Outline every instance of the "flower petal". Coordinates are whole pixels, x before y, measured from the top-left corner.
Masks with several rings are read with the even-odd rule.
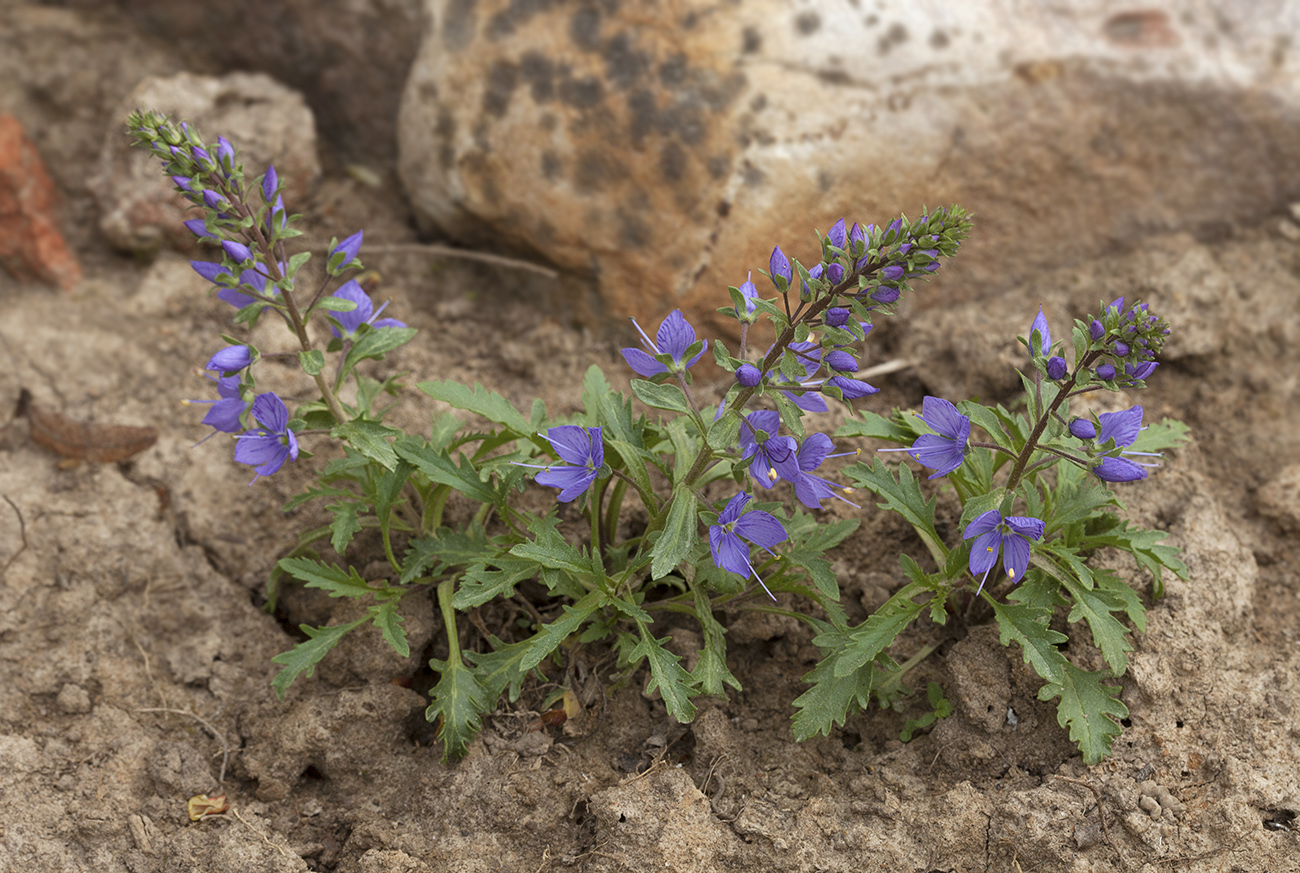
[[[799,469],[804,472],[809,472],[818,468],[834,448],[831,438],[824,433],[815,433],[808,436],[798,450],[797,456]]]
[[[282,400],[275,393],[267,392],[257,395],[252,404],[253,414],[258,423],[274,434],[282,434],[286,432],[288,421],[288,411]]]
[[[779,543],[785,541],[788,537],[783,525],[770,513],[760,510],[755,510],[744,514],[735,522],[734,529],[737,534],[764,548],[769,549]]]
[[[629,367],[640,375],[648,378],[658,374],[668,372],[667,367],[642,350],[633,348],[623,348],[622,354]]]
[[[1093,473],[1101,480],[1111,482],[1129,482],[1146,478],[1147,472],[1141,465],[1124,458],[1116,458],[1106,457],[1101,459],[1101,463],[1093,469]]]
[[[726,525],[731,523],[741,516],[745,507],[752,498],[747,492],[740,492],[729,501],[720,514],[718,520],[718,525]]]
[[[668,354],[677,362],[681,362],[686,349],[695,342],[696,336],[695,330],[685,319],[680,309],[674,309],[664,320],[661,324],[656,335],[656,345],[660,352]]]
[[[709,530],[710,548],[713,560],[717,567],[748,578],[751,571],[748,549],[736,534],[729,532],[721,525],[712,525]]]
[[[562,489],[557,498],[560,502],[570,502],[586,491],[597,478],[597,470],[583,466],[553,466],[536,475],[535,479],[539,484]]]
[[[968,418],[962,415],[952,403],[942,398],[927,396],[923,399],[923,410],[920,417],[931,429],[944,436],[964,444],[969,435],[970,422]]]
[[[1123,411],[1111,413],[1104,413],[1098,416],[1100,427],[1098,441],[1103,444],[1109,439],[1114,439],[1116,445],[1122,447],[1130,445],[1135,441],[1141,429],[1141,423],[1144,409],[1139,405]]]
[[[994,509],[983,513],[970,522],[963,533],[963,539],[970,539],[997,529],[1001,521],[1001,516],[998,510]]]
[[[1010,533],[1002,537],[1003,565],[1009,579],[1017,583],[1023,578],[1029,564],[1031,548],[1030,541],[1015,533]]]

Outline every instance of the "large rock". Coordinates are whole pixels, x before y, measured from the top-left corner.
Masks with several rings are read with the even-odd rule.
[[[977,229],[944,293],[977,296],[1042,266],[1082,259],[1155,231],[1206,231],[1268,212],[1297,192],[1293,169],[1300,154],[1295,53],[1286,37],[1300,16],[1299,0],[1222,7],[1158,0],[1137,13],[1106,3],[1050,7],[989,0],[957,4],[933,0],[811,5],[779,0],[729,5],[575,0],[426,0],[428,28],[409,79],[399,121],[399,169],[420,219],[472,244],[536,252],[563,267],[596,276],[608,314],[653,318],[678,305],[706,317],[777,242],[797,257],[812,257],[812,227],[825,229],[842,215],[865,222],[956,200],[976,213]]]

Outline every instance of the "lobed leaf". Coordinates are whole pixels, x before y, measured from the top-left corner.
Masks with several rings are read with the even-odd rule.
[[[446,661],[431,659],[429,665],[440,673],[440,679],[431,692],[433,700],[424,714],[429,722],[439,721],[438,737],[444,744],[444,760],[458,758],[464,755],[468,745],[481,729],[481,716],[491,711],[496,699],[489,695],[473,671],[457,659]]]
[[[309,677],[313,674],[315,665],[348,633],[368,620],[369,616],[364,616],[345,625],[317,628],[306,625],[300,625],[299,630],[307,635],[309,639],[298,644],[290,651],[278,654],[271,659],[273,663],[284,665],[282,670],[273,678],[271,685],[282,701],[289,686],[300,673]]]
[[[1085,765],[1093,765],[1101,761],[1109,752],[1114,740],[1123,730],[1118,720],[1128,717],[1127,707],[1117,698],[1122,688],[1103,684],[1102,674],[1079,669],[1066,661],[1060,681],[1047,683],[1039,691],[1038,698],[1045,702],[1059,696],[1058,711],[1058,725],[1069,730],[1069,737],[1079,746]]]
[[[532,437],[534,429],[528,420],[502,395],[486,389],[476,382],[472,388],[461,383],[449,380],[420,382],[416,386],[423,392],[456,408],[471,412],[510,429],[519,436]]]

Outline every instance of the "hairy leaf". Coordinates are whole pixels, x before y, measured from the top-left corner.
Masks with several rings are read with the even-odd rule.
[[[1059,682],[1050,682],[1041,688],[1038,694],[1040,700],[1047,701],[1059,695],[1058,722],[1062,728],[1069,728],[1069,737],[1078,745],[1086,765],[1096,764],[1109,752],[1114,740],[1123,730],[1118,721],[1128,716],[1127,707],[1117,698],[1122,688],[1103,684],[1103,674],[1082,670],[1066,662]]]
[[[468,744],[481,730],[481,716],[491,711],[496,699],[488,695],[475,673],[457,659],[446,661],[431,659],[429,665],[440,673],[440,679],[431,692],[433,701],[426,710],[425,717],[430,722],[439,722],[438,735],[444,746],[444,760],[459,758],[465,754]]]
[[[418,388],[433,398],[447,403],[456,408],[471,412],[510,429],[519,436],[531,437],[533,429],[528,420],[502,395],[485,389],[481,384],[476,383],[472,388],[456,381],[427,381],[416,384]]]
[[[284,665],[282,670],[274,677],[271,684],[279,698],[283,699],[289,686],[299,674],[305,673],[309,677],[313,674],[315,665],[348,633],[368,620],[368,615],[344,625],[318,628],[300,624],[299,630],[310,638],[298,644],[290,651],[278,654],[271,659],[273,663]]]

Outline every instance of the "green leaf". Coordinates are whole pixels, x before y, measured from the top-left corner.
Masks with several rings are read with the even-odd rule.
[[[772,399],[777,408],[781,422],[798,441],[802,442],[806,437],[806,431],[802,422],[803,411],[781,391],[774,391],[767,395]],[[801,367],[799,373],[803,372]]]
[[[1021,604],[1003,604],[984,592],[983,597],[992,607],[999,625],[1002,646],[1014,641],[1021,646],[1025,662],[1031,665],[1039,675],[1049,682],[1061,682],[1068,662],[1056,647],[1060,644],[1068,641],[1068,637],[1048,627],[1052,611],[1046,608]]]
[[[669,715],[682,724],[689,724],[695,718],[696,708],[690,698],[691,675],[680,664],[681,657],[662,647],[671,637],[656,639],[644,623],[638,622],[641,640],[628,657],[635,663],[642,658],[648,659],[651,677],[645,689],[648,694],[658,688]]]
[[[331,437],[344,440],[361,454],[390,470],[395,470],[398,462],[397,455],[389,440],[402,434],[400,430],[384,425],[377,421],[360,419],[336,425],[331,431]]]
[[[1020,450],[1021,446],[1013,442],[1004,429],[1001,421],[994,411],[978,403],[971,401],[960,401],[956,405],[960,413],[967,416],[976,425],[986,432],[994,444],[1016,453]]]
[[[419,332],[414,328],[383,327],[385,328],[372,328],[359,335],[348,351],[343,364],[343,373],[350,373],[359,362],[368,358],[378,359],[388,352],[408,343]]]
[[[446,661],[431,659],[429,665],[440,673],[440,679],[431,692],[433,701],[426,710],[425,717],[430,722],[440,721],[438,735],[444,746],[444,760],[459,758],[465,754],[468,744],[481,729],[481,715],[491,711],[494,702],[473,672],[457,659]]]
[[[559,522],[558,516],[551,515],[541,518],[534,518],[527,527],[535,536],[534,541],[521,543],[513,547],[509,553],[514,556],[532,561],[541,566],[563,571],[580,578],[589,578],[596,574],[591,559],[570,544],[556,528]]]
[[[563,606],[564,615],[555,621],[547,624],[529,640],[528,652],[520,661],[520,669],[527,671],[536,666],[566,639],[580,628],[583,622],[597,610],[608,602],[608,598],[603,592],[595,591],[584,597],[575,604]]]
[[[402,626],[403,619],[397,612],[397,608],[400,598],[391,598],[377,605],[368,607],[368,612],[372,619],[374,624],[380,631],[385,641],[389,643],[398,654],[405,658],[410,656],[410,648]]]
[[[938,498],[925,499],[917,480],[906,466],[887,467],[879,458],[873,458],[870,467],[859,460],[842,471],[860,487],[866,488],[884,500],[878,507],[898,512],[927,543],[928,547],[942,549],[942,542],[935,528],[935,506]]]
[[[403,501],[401,495],[404,484],[414,468],[405,461],[399,460],[393,469],[371,470],[370,484],[367,490],[367,495],[371,500],[382,530],[387,530],[393,508]]]
[[[849,631],[845,642],[838,653],[834,670],[837,678],[841,678],[859,669],[882,653],[907,626],[921,613],[927,604],[913,602],[911,598],[927,589],[918,583],[909,583],[897,592],[859,626]],[[813,643],[823,647],[829,641],[817,636]]]
[[[675,494],[661,535],[651,551],[652,560],[651,579],[659,579],[671,572],[694,548],[698,541],[697,500],[695,493],[690,488],[678,488]]]
[[[342,637],[368,620],[368,616],[364,616],[346,625],[316,628],[306,625],[300,625],[299,630],[308,636],[308,640],[301,642],[289,651],[278,654],[271,659],[273,663],[284,665],[282,670],[274,677],[271,684],[278,697],[283,700],[288,687],[298,675],[304,673],[309,677],[313,674],[315,665],[336,645]]]
[[[316,376],[323,370],[325,363],[324,353],[316,349],[311,350],[299,352],[300,365],[305,373],[310,376]]]
[[[522,667],[522,661],[527,655],[531,641],[525,640],[516,643],[506,644],[494,636],[489,636],[489,642],[494,646],[494,650],[486,653],[464,652],[465,657],[474,665],[476,673],[490,700],[494,700],[507,690],[510,702],[518,699],[523,681],[530,671]]]
[[[837,645],[824,634],[817,638],[832,644],[830,651],[814,669],[801,678],[813,686],[793,701],[797,711],[792,720],[793,737],[799,742],[820,734],[829,735],[833,726],[843,726],[849,714],[866,709],[869,704],[875,673],[874,669],[848,671],[839,676],[840,656]],[[847,635],[837,635],[841,641],[846,641]]]
[[[331,597],[360,597],[374,594],[384,589],[373,588],[362,579],[354,567],[349,566],[346,571],[336,566],[329,565],[303,558],[292,557],[281,559],[279,566],[293,577],[305,583],[305,587],[327,590]]]
[[[1109,570],[1101,569],[1093,571],[1093,578],[1099,591],[1104,591],[1117,606],[1113,607],[1123,611],[1133,623],[1138,632],[1145,632],[1146,628],[1145,611],[1140,596],[1122,579]]]
[[[478,471],[470,460],[461,455],[459,464],[453,462],[446,450],[434,450],[417,437],[407,436],[394,442],[393,447],[398,456],[412,464],[432,481],[448,485],[473,500],[503,508],[505,503],[505,496],[483,482]]]
[[[1181,421],[1165,418],[1160,423],[1148,425],[1141,430],[1132,444],[1128,447],[1128,451],[1138,451],[1157,452],[1178,447],[1188,440],[1190,428]]]
[[[907,419],[898,420],[887,418],[869,410],[862,410],[861,414],[862,420],[848,420],[834,433],[837,438],[861,437],[881,439],[897,443],[913,443],[919,434],[927,431],[919,431],[905,423]],[[915,420],[915,416],[910,416],[911,420]]]
[[[710,425],[707,435],[707,442],[710,448],[716,451],[723,451],[737,444],[741,423],[741,416],[734,410],[726,410],[722,416]]]
[[[670,383],[660,384],[638,379],[632,379],[630,384],[634,394],[647,406],[659,409],[689,414],[692,410],[684,394],[678,386]]]
[[[326,296],[319,300],[315,305],[314,309],[330,312],[347,312],[354,311],[357,306],[356,302],[348,299],[332,296]]]
[[[362,526],[358,518],[362,505],[356,502],[343,503],[329,505],[325,508],[334,515],[334,521],[329,525],[332,532],[331,545],[338,555],[343,555],[355,534],[361,530]]]
[[[453,608],[463,611],[481,605],[495,598],[508,598],[513,596],[515,585],[537,575],[542,568],[535,561],[507,556],[500,556],[483,563],[472,565],[464,573],[453,598]],[[489,565],[495,565],[498,569],[489,569]]]
[[[1108,754],[1115,738],[1123,731],[1118,721],[1128,716],[1128,709],[1118,698],[1121,687],[1104,685],[1102,674],[1082,670],[1066,662],[1060,680],[1046,684],[1038,693],[1038,699],[1046,702],[1059,695],[1058,725],[1069,730],[1069,736],[1079,747],[1085,764],[1090,766],[1098,763]]]
[[[519,436],[532,437],[534,430],[529,421],[502,395],[488,390],[478,383],[471,388],[456,381],[427,381],[416,384],[419,389],[433,398],[447,403],[456,408],[471,412],[508,428]]]
[[[783,552],[782,563],[805,570],[815,587],[830,600],[838,601],[840,597],[838,582],[830,562],[824,555],[823,550],[797,547]]]
[[[703,586],[693,586],[695,614],[703,633],[703,644],[695,670],[691,674],[692,680],[702,693],[712,697],[725,698],[727,685],[737,690],[742,690],[741,684],[731,672],[726,663],[725,628],[712,616],[712,607]]]

